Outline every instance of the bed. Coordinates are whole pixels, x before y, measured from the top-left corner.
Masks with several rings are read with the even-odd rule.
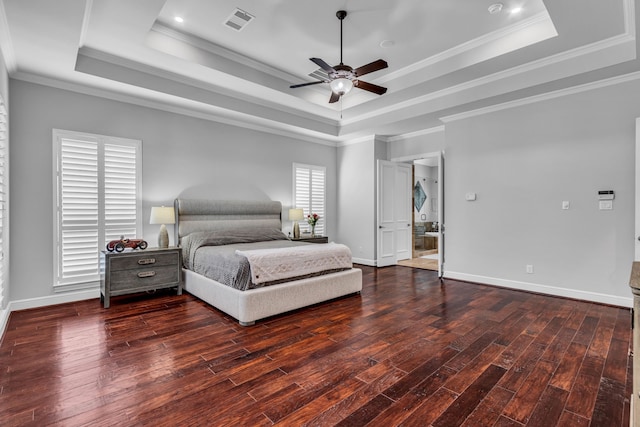
[[[286,237],[278,239],[277,233],[282,227],[281,217],[282,207],[279,201],[225,201],[194,199],[176,199],[175,204],[176,221],[175,240],[183,249],[184,273],[184,289],[193,295],[238,320],[241,326],[253,325],[257,320],[360,292],[362,288],[362,271],[352,267],[349,258],[349,266],[322,272],[317,272],[298,277],[272,282],[246,285],[240,284],[229,285],[208,277],[193,270],[202,269],[225,271],[227,265],[223,263],[220,267],[207,266],[203,260],[207,258],[206,252],[220,250],[246,255],[260,253],[263,248],[274,246],[307,246],[316,244],[289,241]],[[194,242],[205,240],[203,247],[194,246]],[[232,263],[229,258],[224,263]]]

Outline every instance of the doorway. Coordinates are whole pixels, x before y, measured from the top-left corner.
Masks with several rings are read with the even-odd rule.
[[[442,236],[440,212],[441,197],[440,193],[442,186],[440,182],[441,176],[439,154],[406,161],[412,164],[413,174],[413,194],[412,206],[413,210],[412,221],[412,255],[411,259],[397,262],[401,265],[431,270],[439,271],[441,263],[441,256]]]

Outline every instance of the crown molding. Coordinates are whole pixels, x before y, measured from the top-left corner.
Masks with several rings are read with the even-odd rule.
[[[507,79],[516,77],[567,61],[572,60],[620,46],[630,42],[635,41],[635,37],[629,33],[625,33],[613,37],[589,44],[521,65],[504,70],[440,90],[417,97],[364,114],[343,120],[342,125],[350,125],[365,120],[392,113],[402,109],[416,106],[437,99],[454,95]]]
[[[375,140],[378,136],[374,134],[368,134],[370,135],[366,135],[359,137],[353,138],[343,141],[339,142],[336,147],[344,147],[352,145],[354,145]]]
[[[407,140],[426,135],[443,132],[446,130],[444,125],[434,127],[425,129],[413,132],[403,134],[384,137],[379,137],[380,139],[390,143],[402,141]]]
[[[520,32],[545,22],[551,22],[551,19],[546,10],[517,23],[492,32],[466,42],[410,65],[394,72],[391,72],[377,80],[381,83],[386,83],[393,80],[401,78],[411,73],[418,72],[428,67],[438,63],[466,53],[472,50],[477,49],[495,41],[501,40],[507,37],[516,35]]]
[[[222,57],[235,63],[249,67],[255,70],[284,80],[299,79],[299,76],[289,73],[243,55],[187,32],[177,30],[160,21],[156,21],[149,32],[156,32],[165,36],[190,45],[197,48]]]
[[[17,72],[17,61],[12,39],[11,35],[9,31],[9,26],[3,0],[0,0],[0,49],[4,59],[5,65],[10,76]]]
[[[640,71],[635,72],[610,78],[549,92],[542,94],[519,99],[461,113],[439,118],[444,122],[448,123],[500,111],[554,99],[557,98],[603,88],[628,82],[640,79]]]
[[[93,0],[86,0],[85,7],[80,35],[79,40],[78,46],[82,47],[84,46],[88,31],[92,9],[93,9]]]
[[[121,67],[125,71],[128,69],[147,74],[181,84],[199,88],[210,93],[217,94],[287,114],[318,122],[326,125],[338,127],[339,123],[338,119],[333,119],[325,115],[309,112],[290,106],[286,106],[275,102],[264,99],[258,96],[250,95],[248,90],[242,91],[238,91],[226,88],[220,85],[216,85],[197,79],[190,78],[175,72],[161,69],[154,66],[142,63],[107,52],[86,46],[79,49],[78,54],[79,59],[82,56],[117,66]],[[241,81],[245,87],[249,84],[254,85],[263,91],[265,88],[254,83],[243,80]],[[236,77],[221,73],[231,79]],[[76,65],[76,71],[83,71],[78,69],[78,65]],[[330,111],[331,115],[336,112]],[[266,88],[270,91],[274,90]]]
[[[188,101],[197,105],[187,106],[181,106],[169,103],[165,100],[154,100],[149,97],[124,94],[113,90],[94,87],[84,84],[65,81],[40,75],[22,72],[17,72],[12,78],[23,81],[69,91],[153,109],[228,125],[236,127],[258,131],[327,146],[335,147],[347,138],[332,136],[318,132],[262,118],[193,101]]]

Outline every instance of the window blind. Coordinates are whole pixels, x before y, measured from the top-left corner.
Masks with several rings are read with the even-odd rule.
[[[140,192],[140,157],[141,142],[137,141],[56,130],[54,136],[57,156],[56,239],[56,260],[57,274],[56,286],[97,282],[99,278],[99,251],[104,249],[107,242],[124,236],[131,238],[137,237],[142,231]]]
[[[8,172],[8,111],[1,96],[0,99],[0,309],[5,308],[5,298],[6,276],[8,261],[8,240],[6,235],[8,228],[7,214],[8,192],[7,182]]]
[[[326,168],[318,166],[298,164],[294,164],[294,207],[303,209],[305,217],[310,214],[316,213],[321,217],[316,225],[315,232],[321,235],[325,235],[326,213],[325,202],[326,192],[325,188],[326,184]],[[300,227],[302,231],[310,231],[311,226],[305,221],[300,223]]]

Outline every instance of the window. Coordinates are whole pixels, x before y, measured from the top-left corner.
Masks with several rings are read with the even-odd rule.
[[[99,280],[99,251],[104,249],[107,242],[124,236],[131,238],[140,236],[142,231],[141,208],[141,141],[132,140],[60,130],[53,130],[56,164],[54,169],[56,186],[55,206],[54,249],[56,276],[55,286],[78,287],[96,284]]]
[[[324,235],[326,230],[325,226],[326,222],[325,193],[325,183],[326,167],[307,165],[294,163],[293,167],[294,195],[294,207],[303,209],[305,217],[312,213],[317,213],[320,217],[315,229],[316,234]],[[301,231],[310,231],[311,228],[306,221],[300,223]]]
[[[7,212],[8,212],[8,185],[7,181],[8,177],[8,114],[7,109],[1,96],[0,97],[0,310],[5,308],[6,304],[5,297],[5,289],[7,281],[6,275],[8,270],[8,254],[9,256],[7,232],[9,228]]]

